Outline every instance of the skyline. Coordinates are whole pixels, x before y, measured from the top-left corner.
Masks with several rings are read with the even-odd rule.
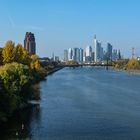
[[[122,54],[126,57],[131,57],[132,47],[134,47],[136,51],[137,55],[140,55],[139,43],[140,27],[139,29],[140,21],[139,16],[140,11],[139,7],[140,5],[140,1],[136,0],[118,0],[114,2],[114,0],[82,0],[78,1],[72,0],[34,0],[27,1],[27,0],[22,1],[14,0],[13,1],[7,0],[0,0],[0,15],[1,19],[0,34],[0,47],[3,47],[5,42],[8,40],[12,40],[16,43],[24,43],[24,37],[26,32],[33,32],[35,35],[37,50],[37,54],[42,57],[46,56],[51,57],[53,52],[56,55],[63,57],[63,50],[73,47],[85,48],[87,45],[91,45],[93,48],[93,43],[94,35],[96,34],[98,39],[103,42],[102,46],[106,49],[106,43],[109,42],[117,49],[121,49]]]

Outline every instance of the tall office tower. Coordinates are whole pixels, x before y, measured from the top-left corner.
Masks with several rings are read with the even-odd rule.
[[[69,48],[68,51],[68,58],[69,62],[71,60],[73,60],[73,52],[72,48]]]
[[[24,48],[30,53],[28,54],[34,55],[32,54],[36,54],[36,44],[34,34],[30,32],[26,32],[25,38],[24,41]]]
[[[94,53],[94,61],[97,62],[97,45],[96,34],[94,37],[94,50],[95,48]]]
[[[100,60],[100,51],[101,43],[98,42],[96,38],[96,34],[94,37],[94,50],[95,48],[94,55],[94,60],[95,62],[99,62]]]
[[[68,60],[68,50],[64,50],[64,61],[67,62]]]
[[[76,48],[73,48],[72,51],[73,52],[72,56],[72,60],[76,61]]]
[[[82,63],[83,61],[83,49],[81,47],[79,50],[79,62]]]
[[[78,48],[76,48],[76,61],[79,62],[80,62],[80,49]]]
[[[86,49],[86,56],[87,56],[91,57],[92,55],[92,47],[91,46],[87,46]]]
[[[109,43],[107,43],[107,59],[112,60],[112,50],[113,48],[111,44]]]
[[[118,54],[117,49],[113,49],[112,59],[115,61],[119,60],[118,59]]]
[[[73,52],[72,56],[72,60],[79,62],[80,60],[80,52],[79,48],[73,48],[72,50]]]
[[[104,54],[103,49],[100,45],[100,61],[102,61],[104,57]]]
[[[91,61],[94,62],[94,60],[95,56],[94,58],[95,53],[93,52],[92,51]]]
[[[86,51],[84,49],[83,54],[83,62],[86,62]]]
[[[118,59],[121,59],[121,53],[119,49],[118,52]]]
[[[85,50],[86,54],[85,61],[88,63],[90,63],[92,58],[92,47],[91,46],[87,46],[86,48],[86,52]]]

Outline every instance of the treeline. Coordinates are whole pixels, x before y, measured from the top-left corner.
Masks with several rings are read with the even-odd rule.
[[[115,62],[113,62],[113,67],[116,69],[130,70],[140,70],[140,61],[136,59],[127,59],[123,60],[119,60]]]
[[[39,60],[38,56],[34,55],[31,56],[23,47],[21,44],[14,45],[16,44],[12,41],[8,41],[3,48],[0,48],[0,122],[5,121],[6,121],[8,117],[12,115],[12,113],[18,109],[23,107],[27,102],[30,99],[35,98],[35,95],[33,89],[33,85],[35,84],[42,79],[47,75],[47,69],[43,68]]]

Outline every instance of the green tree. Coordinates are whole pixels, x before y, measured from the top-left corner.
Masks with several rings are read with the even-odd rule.
[[[0,67],[0,79],[2,87],[2,91],[4,91],[2,95],[1,94],[3,101],[4,99],[5,105],[4,103],[3,107],[7,113],[8,114],[10,114],[19,107],[22,103],[27,101],[30,97],[30,93],[29,95],[30,90],[32,77],[31,74],[29,67],[25,65],[16,63],[8,63],[10,64],[5,64],[5,65]]]

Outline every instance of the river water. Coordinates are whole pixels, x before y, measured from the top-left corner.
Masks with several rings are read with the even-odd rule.
[[[1,137],[6,140],[10,138],[16,139],[17,138],[26,138],[34,140],[139,140],[140,138],[140,76],[130,75],[124,72],[119,72],[111,70],[107,71],[103,68],[87,67],[80,67],[75,69],[69,68],[65,68],[47,77],[45,81],[40,82],[40,91],[41,95],[40,106],[35,107],[31,109],[26,110],[19,114],[9,122],[6,129],[3,133]],[[24,124],[24,128],[22,131],[21,124]]]

